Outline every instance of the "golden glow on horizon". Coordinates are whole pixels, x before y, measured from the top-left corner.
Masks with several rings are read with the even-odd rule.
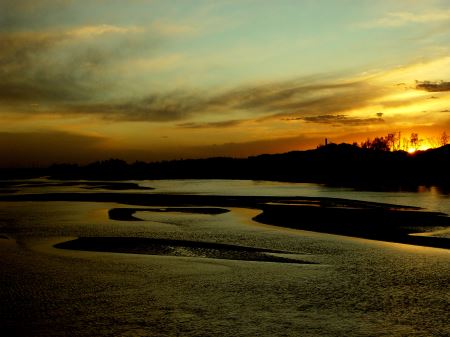
[[[431,145],[429,141],[427,140],[423,140],[421,144],[417,147],[409,146],[407,150],[407,152],[411,154],[416,152],[419,151],[425,151],[431,149],[439,147]]]

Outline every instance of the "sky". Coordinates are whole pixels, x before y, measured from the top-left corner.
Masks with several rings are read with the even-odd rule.
[[[361,142],[368,138],[396,133],[407,139],[414,131],[428,146],[436,146],[443,131],[450,133],[450,0],[277,0],[171,0],[0,0],[0,167],[41,166],[63,162],[84,163],[111,158],[120,158],[130,162],[223,156],[242,157],[264,153],[276,153],[314,148],[327,138],[329,142]]]

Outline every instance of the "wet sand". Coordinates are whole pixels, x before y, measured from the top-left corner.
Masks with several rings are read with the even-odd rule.
[[[166,194],[101,193],[47,193],[45,194],[9,194],[0,196],[0,201],[69,201],[114,202],[124,204],[144,206],[153,206],[153,208],[118,208],[109,210],[110,219],[133,221],[140,221],[133,215],[136,211],[155,212],[164,212],[168,210],[175,212],[218,214],[225,212],[227,207],[236,207],[258,209],[263,212],[253,219],[259,222],[272,225],[377,240],[450,249],[450,239],[443,237],[409,235],[424,232],[430,232],[450,226],[450,218],[442,213],[424,211],[415,207],[331,198],[284,197],[220,196]]]

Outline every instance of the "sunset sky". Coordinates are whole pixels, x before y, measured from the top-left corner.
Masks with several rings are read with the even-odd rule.
[[[278,0],[202,0],[165,1],[151,0],[0,0],[0,166],[46,165],[53,162],[87,162],[114,157],[129,161],[226,156],[242,156],[314,148],[326,139],[337,143],[359,141],[400,131],[406,138],[414,131],[426,142],[433,146],[443,131],[450,132],[450,1],[420,0]]]

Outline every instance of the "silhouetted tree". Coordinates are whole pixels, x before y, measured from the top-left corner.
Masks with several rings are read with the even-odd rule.
[[[442,135],[441,133],[440,141],[440,145],[443,146],[447,145],[448,143],[448,137],[445,131],[443,131]]]
[[[373,150],[380,151],[389,151],[389,147],[387,138],[381,137],[376,137],[373,141],[371,145],[371,149]]]
[[[411,133],[410,140],[410,145],[416,150],[418,149],[420,145],[420,141],[419,138],[418,133]]]
[[[366,149],[370,149],[371,147],[372,142],[369,137],[366,141],[362,142],[361,143],[361,148]]]
[[[390,150],[394,151],[398,148],[396,148],[396,143],[397,139],[395,133],[389,133],[386,138],[386,142],[389,149]]]

